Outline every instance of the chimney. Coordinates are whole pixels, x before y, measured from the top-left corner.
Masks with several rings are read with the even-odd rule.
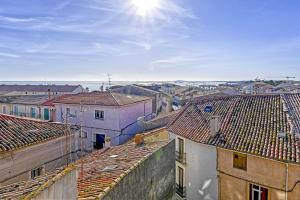
[[[111,147],[111,138],[110,137],[106,137],[105,140],[105,147]]]
[[[218,132],[220,129],[220,122],[219,118],[221,117],[218,116],[212,116],[210,120],[210,132],[211,136],[215,136]]]
[[[137,146],[142,145],[144,142],[144,135],[142,134],[136,134],[134,140],[134,141],[136,145]]]
[[[49,87],[48,92],[48,98],[51,99],[51,91]]]

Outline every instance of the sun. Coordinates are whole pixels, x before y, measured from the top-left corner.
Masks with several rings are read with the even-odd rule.
[[[151,15],[152,12],[159,7],[160,0],[131,0],[131,5],[136,9],[136,13],[141,16],[145,17],[149,15]]]

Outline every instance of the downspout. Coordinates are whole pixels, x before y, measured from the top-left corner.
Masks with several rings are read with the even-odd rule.
[[[288,200],[288,163],[285,163],[286,168],[286,172],[285,185],[285,200]]]

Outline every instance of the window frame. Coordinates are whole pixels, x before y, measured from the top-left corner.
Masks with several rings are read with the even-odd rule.
[[[178,151],[180,154],[184,153],[184,140],[183,139],[178,137]]]
[[[33,168],[30,172],[30,178],[33,179],[37,177],[42,175],[43,173],[44,168],[45,167],[42,166],[38,167],[34,169]]]
[[[233,155],[233,168],[242,170],[247,171],[247,156],[246,154],[238,153],[234,152]],[[235,157],[238,156],[238,158]]]
[[[104,110],[95,110],[94,115],[96,116],[94,116],[96,120],[102,120],[103,122],[105,115],[104,114]],[[98,118],[97,116],[97,112],[100,113]]]
[[[182,167],[178,166],[178,186],[181,188],[185,187],[184,186],[184,169]]]
[[[254,192],[258,192],[259,194],[258,200],[269,200],[269,188],[254,184],[250,183],[249,186],[249,200],[255,200],[254,197]],[[266,191],[266,198],[264,199],[262,199],[261,194],[264,192],[262,191]],[[256,188],[253,189],[253,185],[254,186],[258,187],[258,189]]]

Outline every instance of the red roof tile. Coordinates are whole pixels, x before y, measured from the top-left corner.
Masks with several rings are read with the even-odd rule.
[[[211,97],[205,97],[196,102],[189,103],[181,112],[174,121],[169,124],[168,129],[171,132],[199,143],[204,143],[218,146],[234,150],[262,156],[274,159],[295,162],[300,162],[299,143],[297,134],[291,130],[291,126],[300,122],[295,118],[289,124],[287,112],[284,109],[283,99],[278,95],[254,95],[252,96]],[[217,135],[213,138],[210,134],[210,117],[213,115],[220,115],[221,127]],[[204,107],[210,104],[213,108],[213,113],[208,113],[204,112]],[[287,135],[287,139],[278,138],[277,134],[283,130]],[[300,97],[292,101],[297,105],[290,104],[291,108],[297,107]],[[297,109],[297,116],[300,116],[298,111]]]
[[[55,103],[70,104],[81,104],[92,105],[113,106],[119,106],[131,104],[138,102],[139,102],[151,99],[148,97],[139,96],[123,94],[108,92],[92,92],[90,93],[84,93],[73,95],[67,96],[55,101]]]
[[[34,120],[27,119],[16,117],[0,114],[0,152],[13,150],[48,140],[60,137],[67,133],[67,129],[66,125],[58,123],[52,123]]]

